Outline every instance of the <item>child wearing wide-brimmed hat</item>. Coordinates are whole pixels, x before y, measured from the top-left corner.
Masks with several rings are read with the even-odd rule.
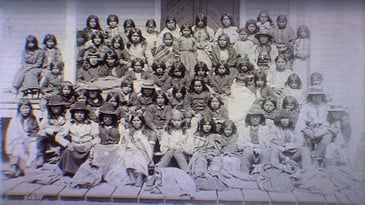
[[[260,171],[260,168],[264,163],[269,161],[270,155],[270,151],[271,141],[269,133],[270,129],[265,124],[265,114],[263,110],[257,105],[253,105],[247,113],[246,118],[246,124],[239,128],[239,134],[237,142],[238,148],[243,151],[241,159],[241,171],[253,174]]]
[[[118,118],[118,113],[115,109],[112,103],[107,102],[100,108],[99,115],[99,135],[101,142],[99,143],[103,145],[114,144],[118,144],[120,140],[119,125],[118,121],[119,117]]]
[[[84,163],[87,159],[90,151],[93,146],[100,143],[100,139],[98,135],[98,126],[95,122],[88,120],[89,110],[83,102],[77,102],[70,107],[71,116],[71,122],[65,127],[64,131],[60,132],[56,135],[55,140],[65,149],[61,155],[60,166],[66,176],[67,175],[73,176],[76,172],[82,163]]]
[[[255,68],[257,69],[261,69],[265,71],[269,70],[267,69],[273,70],[275,69],[275,65],[274,61],[279,54],[279,52],[276,46],[272,44],[273,35],[272,35],[270,31],[266,30],[265,30],[258,32],[255,36],[258,40],[258,45],[256,45],[253,49],[253,56],[251,57],[254,63]]]
[[[305,141],[305,145],[312,151],[312,158],[316,161],[321,162],[324,156],[326,146],[330,143],[332,139],[332,135],[329,133],[328,128],[327,114],[329,107],[327,103],[326,93],[324,91],[322,87],[318,87],[312,86],[307,95],[307,102],[303,106],[300,114],[298,119],[298,123],[296,128],[303,133]]]
[[[47,104],[47,116],[41,121],[40,126],[40,131],[38,132],[39,142],[38,146],[39,150],[39,157],[38,155],[39,166],[43,165],[44,162],[57,163],[59,159],[61,147],[55,140],[56,133],[62,132],[65,127],[67,123],[66,114],[66,108],[69,104],[63,100],[63,98],[59,95],[52,95],[49,100]]]

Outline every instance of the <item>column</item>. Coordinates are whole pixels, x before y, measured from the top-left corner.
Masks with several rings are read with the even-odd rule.
[[[65,19],[66,23],[65,30],[65,36],[64,59],[65,63],[64,78],[66,80],[75,83],[76,79],[76,29],[77,1],[70,0],[66,0],[66,8]]]

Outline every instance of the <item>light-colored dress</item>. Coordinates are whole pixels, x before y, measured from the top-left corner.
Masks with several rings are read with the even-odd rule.
[[[302,81],[303,87],[307,89],[309,75],[308,70],[310,54],[310,39],[308,38],[299,38],[295,40],[294,49],[294,54],[293,71],[298,74]]]
[[[244,82],[237,82],[237,80],[234,80],[232,85],[231,88],[231,95],[225,98],[227,99],[225,103],[227,105],[228,115],[231,120],[236,124],[240,124],[244,123],[245,118],[248,110],[249,110],[256,98],[256,95],[246,87]]]
[[[194,74],[194,69],[195,65],[197,62],[196,44],[196,40],[192,37],[187,38],[183,36],[182,36],[177,40],[177,44],[179,49],[179,54],[181,62],[184,64],[187,70],[190,74],[190,76],[193,76]]]
[[[230,26],[226,28],[218,28],[218,30],[216,32],[215,37],[215,41],[218,41],[218,37],[222,34],[224,33],[228,35],[230,39],[230,42],[232,45],[239,40],[238,28],[235,26]]]
[[[127,141],[126,145],[125,160],[124,164],[126,169],[134,169],[135,171],[136,172],[141,173],[146,176],[148,176],[148,165],[152,162],[153,152],[152,147],[149,141],[149,137],[146,132],[142,131],[144,130],[142,129],[131,132],[130,131],[130,136],[126,137],[126,141]]]
[[[197,60],[203,62],[207,65],[209,70],[212,68],[212,64],[210,54],[211,56],[211,48],[214,38],[214,30],[208,26],[204,28],[199,28],[195,26],[193,27],[194,35],[195,40],[196,38],[197,50]]]
[[[16,116],[10,120],[10,123],[6,135],[5,149],[5,153],[11,156],[19,157],[25,161],[27,166],[30,166],[32,162],[36,160],[38,152],[37,145],[37,138],[36,134],[38,130],[38,123],[35,119],[30,117],[26,119],[22,120],[22,117]]]

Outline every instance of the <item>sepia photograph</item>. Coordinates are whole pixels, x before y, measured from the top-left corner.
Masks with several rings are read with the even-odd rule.
[[[359,0],[94,0],[0,0],[0,123],[1,133],[0,186],[0,204],[231,204],[365,204],[365,89],[365,1]]]

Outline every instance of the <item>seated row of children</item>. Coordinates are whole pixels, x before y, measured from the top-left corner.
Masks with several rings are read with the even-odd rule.
[[[190,91],[183,92],[172,89],[168,95],[161,88],[157,89],[152,80],[147,80],[142,83],[140,93],[133,92],[133,83],[126,79],[122,81],[120,90],[109,92],[103,100],[102,91],[94,86],[79,88],[74,92],[71,82],[63,82],[60,95],[51,95],[47,103],[47,116],[38,124],[38,117],[32,114],[32,106],[29,101],[21,98],[18,108],[18,115],[12,119],[8,130],[5,150],[9,155],[12,169],[11,176],[25,174],[28,167],[40,167],[45,163],[58,163],[65,175],[74,176],[82,164],[90,162],[95,148],[101,145],[118,145],[124,149],[114,170],[126,174],[127,179],[125,183],[140,186],[147,179],[149,170],[153,167],[157,169],[172,165],[180,168],[192,176],[197,183],[217,173],[238,171],[252,175],[262,172],[262,165],[269,163],[287,172],[298,174],[297,170],[304,171],[313,166],[327,167],[337,160],[332,153],[347,153],[351,132],[347,113],[342,106],[328,106],[328,99],[320,86],[313,86],[307,93],[307,100],[301,107],[293,96],[277,97],[261,89],[260,84],[265,84],[266,80],[257,77],[263,72],[258,71],[253,74],[254,87],[261,97],[255,97],[240,119],[231,120],[229,111],[229,99],[210,91],[203,80],[195,79],[191,81]],[[237,112],[249,102],[241,101],[230,108]],[[244,78],[243,88],[250,79]]]

